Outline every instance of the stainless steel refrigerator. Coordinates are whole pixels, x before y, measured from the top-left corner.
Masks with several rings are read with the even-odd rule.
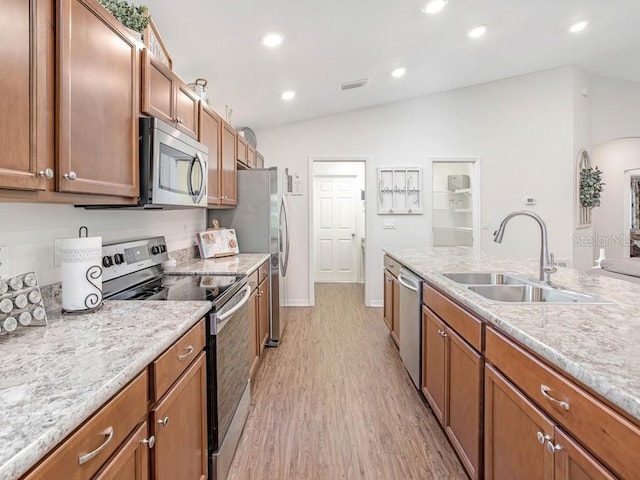
[[[278,193],[278,171],[276,166],[262,169],[239,170],[237,174],[238,186],[238,203],[235,208],[227,210],[208,210],[207,225],[213,217],[219,219],[221,226],[235,229],[241,253],[270,253],[270,321],[268,346],[276,347],[279,343],[286,325],[286,316],[283,311],[282,304],[284,293],[284,279],[287,269],[289,253],[289,237],[287,221],[287,209],[285,197]]]

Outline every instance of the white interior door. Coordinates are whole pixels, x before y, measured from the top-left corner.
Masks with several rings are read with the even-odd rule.
[[[315,252],[315,282],[357,282],[356,248],[357,226],[357,204],[359,192],[355,176],[328,176],[316,175],[314,179],[314,230]]]

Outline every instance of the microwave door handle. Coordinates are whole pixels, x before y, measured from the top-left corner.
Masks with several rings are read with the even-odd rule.
[[[195,160],[199,163],[201,172],[202,183],[199,192],[195,201],[196,204],[199,204],[206,191],[205,185],[205,181],[207,170],[206,163],[198,151],[196,154]]]
[[[193,169],[196,161],[195,157],[190,163],[189,168],[187,172],[187,180],[188,192],[192,199],[193,200],[195,201],[196,196],[193,189],[192,177]]]

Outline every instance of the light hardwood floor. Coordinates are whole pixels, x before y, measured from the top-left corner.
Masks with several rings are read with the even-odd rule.
[[[227,479],[329,480],[340,479],[467,479],[466,475],[431,411],[423,402],[403,366],[396,348],[382,319],[382,308],[364,308],[362,284],[317,284],[315,308],[287,308],[289,321],[280,348],[265,351],[263,362],[252,384],[252,408]]]

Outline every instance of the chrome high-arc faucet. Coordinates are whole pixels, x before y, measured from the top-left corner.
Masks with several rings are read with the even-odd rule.
[[[550,284],[550,277],[551,273],[555,273],[557,270],[554,263],[554,255],[549,252],[547,230],[546,225],[540,216],[533,212],[525,210],[520,210],[508,214],[502,221],[499,227],[494,233],[494,242],[502,244],[505,228],[511,218],[522,215],[532,218],[537,222],[541,230],[541,247],[540,258],[539,281]]]

